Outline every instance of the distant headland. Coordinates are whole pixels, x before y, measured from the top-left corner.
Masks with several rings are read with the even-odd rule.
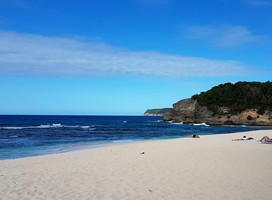
[[[238,82],[234,84],[230,83],[227,83],[216,86],[209,90],[192,96],[191,98],[181,100],[174,104],[172,109],[170,109],[167,113],[163,114],[164,120],[169,121],[188,123],[204,123],[212,125],[253,125],[272,126],[272,82],[268,81],[269,82]]]
[[[161,108],[159,109],[149,109],[145,111],[144,115],[147,116],[162,116],[164,115],[172,109],[170,108]]]

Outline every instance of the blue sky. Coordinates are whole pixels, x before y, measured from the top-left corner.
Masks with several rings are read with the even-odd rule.
[[[209,0],[205,1],[159,0],[76,0],[0,0],[0,114],[76,114],[90,115],[94,114],[105,115],[141,115],[148,108],[171,107],[173,103],[201,92],[221,83],[243,81],[271,81],[272,67],[272,0]]]

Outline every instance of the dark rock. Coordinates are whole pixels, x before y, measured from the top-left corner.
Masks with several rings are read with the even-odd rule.
[[[266,113],[262,115],[258,114],[257,109],[248,109],[242,112],[233,115],[222,112],[219,114],[215,114],[209,110],[204,106],[200,106],[196,100],[189,98],[190,99],[185,99],[173,104],[173,108],[168,112],[163,115],[165,121],[179,122],[188,123],[204,123],[212,125],[262,125],[271,126],[272,122],[271,113]],[[222,107],[221,110],[228,110],[228,108]]]

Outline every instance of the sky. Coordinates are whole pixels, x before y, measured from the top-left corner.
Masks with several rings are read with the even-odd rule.
[[[146,109],[170,107],[176,102],[209,89],[216,85],[228,82],[234,83],[240,81],[271,81],[272,69],[272,0],[161,0],[57,0],[0,0],[0,114],[85,115],[142,115]]]

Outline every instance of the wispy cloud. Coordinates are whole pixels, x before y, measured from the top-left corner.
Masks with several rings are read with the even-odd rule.
[[[224,60],[216,60],[167,54],[158,52],[145,51],[139,52],[133,51],[112,46],[97,42],[87,42],[82,40],[67,38],[42,36],[38,35],[24,34],[12,32],[0,32],[0,75],[45,76],[85,76],[108,75],[140,75],[155,76],[178,77],[185,77],[192,76],[199,77],[228,76],[244,74],[247,70],[247,66],[240,62]]]
[[[247,27],[241,26],[224,25],[226,24],[222,25],[208,26],[192,26],[188,27],[184,30],[184,34],[186,38],[191,39],[201,40],[206,42],[210,44],[215,47],[227,48],[231,47],[235,47],[250,43],[253,43],[262,40],[263,36],[254,35]]]

